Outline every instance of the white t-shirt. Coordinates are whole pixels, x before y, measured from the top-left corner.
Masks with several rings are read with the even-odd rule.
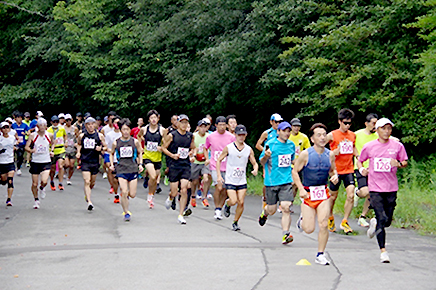
[[[251,151],[251,147],[244,143],[244,147],[240,152],[233,141],[227,147],[228,151],[226,172],[225,179],[225,183],[228,184],[237,186],[247,184],[246,174],[247,164]]]
[[[0,149],[6,149],[6,151],[0,154],[0,164],[9,164],[14,162],[14,145],[16,142],[15,136],[13,135],[8,135],[8,137],[0,136]]]

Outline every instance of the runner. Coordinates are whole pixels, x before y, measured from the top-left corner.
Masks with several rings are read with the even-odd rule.
[[[114,193],[114,203],[119,203],[118,186],[118,182],[116,178],[116,172],[109,169],[110,165],[110,156],[112,148],[110,146],[104,154],[104,161],[107,172],[108,180],[111,187],[109,193]],[[120,118],[117,116],[113,116],[111,112],[109,112],[110,117],[109,119],[110,123],[113,127],[112,131],[109,129],[104,127],[102,131],[106,132],[104,135],[106,144],[113,144],[117,139],[121,137],[121,133],[117,123],[119,122]]]
[[[146,126],[140,129],[137,136],[139,141],[144,144],[144,148],[143,159],[146,172],[145,174],[148,174],[148,178],[144,178],[144,186],[146,182],[149,191],[147,200],[149,204],[150,209],[154,209],[154,195],[156,192],[158,179],[160,175],[160,170],[162,166],[161,162],[162,160],[162,138],[166,133],[164,128],[159,124],[160,116],[156,110],[150,110],[147,114],[149,124]]]
[[[78,130],[77,133],[79,134],[75,137],[78,137],[80,133],[82,133],[83,126],[84,126],[82,113],[80,112],[79,111],[76,115],[76,123],[75,121],[74,126],[76,126]]]
[[[77,142],[76,137],[78,132],[78,128],[72,125],[72,117],[69,113],[65,115],[66,122],[64,128],[66,132],[66,139],[67,139],[65,151],[66,154],[64,163],[64,167],[67,172],[67,185],[71,185],[71,178],[74,172],[75,165],[75,161],[77,150],[76,146]]]
[[[39,198],[44,199],[46,195],[45,190],[48,181],[51,165],[51,159],[54,155],[55,144],[53,134],[47,132],[47,121],[40,116],[37,121],[37,131],[31,134],[26,144],[25,149],[27,152],[32,154],[29,172],[32,176],[32,184],[31,188],[34,198],[34,209],[40,209],[40,202]],[[38,193],[38,179],[40,179],[39,194]]]
[[[25,138],[25,143],[27,143],[28,138],[31,132],[30,127],[31,122],[30,118],[30,114],[29,112],[25,112],[24,114],[24,118],[23,123],[24,123],[29,127],[29,131],[26,133]],[[30,154],[26,152],[25,151],[26,157],[26,167],[30,167]]]
[[[207,136],[205,144],[205,159],[206,157],[205,166],[209,165],[212,174],[213,186],[215,186],[214,198],[215,208],[215,213],[214,218],[218,220],[222,220],[222,208],[224,204],[227,197],[225,184],[218,180],[218,177],[216,169],[216,162],[221,154],[224,148],[229,144],[235,141],[235,136],[226,130],[227,125],[226,118],[222,116],[216,117],[216,131]],[[221,163],[221,175],[225,177],[226,165],[226,158]],[[209,159],[209,149],[210,151],[210,157]]]
[[[59,124],[62,126],[65,126],[66,121],[65,114],[61,113],[58,115],[59,120]]]
[[[292,169],[291,164],[295,157],[295,146],[293,142],[289,140],[291,125],[287,122],[283,122],[278,125],[277,133],[278,137],[270,140],[265,144],[265,148],[262,152],[259,158],[261,163],[265,168],[265,176],[264,183],[266,187],[266,206],[259,217],[259,222],[260,226],[264,226],[269,215],[274,215],[277,209],[277,203],[280,202],[282,209],[282,219],[281,221],[283,233],[282,244],[287,244],[293,241],[293,237],[290,232],[291,218],[290,211],[290,207],[293,201],[292,186]]]
[[[237,125],[236,115],[228,115],[226,118],[227,125],[227,129],[231,134],[235,135],[235,129]]]
[[[358,155],[355,145],[355,134],[349,130],[355,113],[349,109],[341,109],[338,114],[339,129],[330,132],[327,136],[327,142],[329,142],[330,148],[335,153],[335,164],[338,174],[339,182],[336,184],[330,183],[329,189],[330,187],[331,201],[332,205],[328,225],[329,230],[332,232],[336,231],[333,213],[334,204],[337,197],[341,181],[343,181],[347,197],[344,207],[344,217],[339,227],[343,229],[346,234],[354,232],[347,222],[352,210],[354,201],[354,191],[355,187],[353,157]]]
[[[209,124],[207,119],[203,119],[198,122],[198,131],[194,133],[195,146],[196,148],[194,154],[195,160],[191,166],[191,189],[192,194],[195,194],[200,186],[200,178],[203,177],[203,195],[200,197],[202,201],[204,207],[210,207],[207,198],[207,193],[209,190],[212,181],[210,168],[204,164],[206,159],[204,150],[206,139],[209,134],[207,130]],[[191,201],[191,205],[196,208],[196,201],[195,196],[192,196]]]
[[[82,174],[84,181],[84,187],[85,199],[88,205],[87,209],[91,212],[94,208],[91,199],[91,193],[92,189],[95,185],[96,178],[99,171],[100,166],[99,161],[100,152],[101,152],[107,149],[103,134],[99,133],[95,129],[95,118],[89,117],[85,122],[86,131],[80,134],[77,143],[77,153],[76,158],[81,160],[81,166]]]
[[[178,193],[178,187],[180,181],[180,194],[178,222],[182,224],[186,224],[186,221],[183,216],[183,213],[187,203],[187,189],[191,171],[189,156],[192,155],[192,151],[195,147],[194,138],[192,133],[187,131],[189,120],[188,116],[183,114],[178,117],[178,121],[177,123],[178,129],[168,134],[165,139],[162,148],[163,153],[170,157],[166,160],[170,160],[169,171],[168,175],[170,184],[170,192],[169,196],[165,202],[165,206],[167,210],[171,207],[172,202]]]
[[[15,115],[15,123],[13,123],[10,127],[16,131],[18,138],[18,140],[15,151],[17,156],[17,172],[16,172],[18,176],[21,176],[22,172],[21,171],[21,167],[24,161],[24,148],[26,143],[26,139],[25,138],[30,128],[23,122],[22,123],[23,117],[23,116],[21,112],[16,112]]]
[[[59,172],[58,174],[59,184],[58,186],[59,190],[64,190],[63,184],[64,172],[65,148],[66,141],[67,137],[66,131],[65,131],[64,127],[59,125],[59,117],[55,115],[50,119],[52,126],[46,130],[52,134],[55,141],[54,155],[52,158],[52,163],[50,173],[50,186],[52,191],[56,191],[56,187],[54,183],[54,179],[56,170],[56,163],[58,163]]]
[[[137,124],[138,126],[132,129],[131,130],[131,136],[132,136],[136,139],[137,139],[137,135],[138,135],[141,129],[144,125],[144,123],[143,118],[138,118]]]
[[[119,121],[118,124],[121,129],[122,136],[113,142],[110,158],[110,171],[116,171],[121,191],[121,204],[123,211],[124,221],[130,221],[131,217],[131,213],[129,210],[129,198],[135,198],[137,189],[138,167],[139,164],[139,172],[143,172],[142,155],[142,150],[140,142],[130,136],[131,132],[131,123],[129,119],[124,118]],[[117,157],[117,161],[114,167],[114,157],[115,153]]]
[[[7,190],[7,195],[6,206],[12,206],[12,202],[11,200],[14,188],[13,179],[15,171],[14,156],[14,148],[17,141],[13,135],[9,135],[10,130],[10,126],[8,122],[2,122],[0,125],[1,130],[0,141],[0,173],[1,177],[0,184],[3,185],[8,185]]]
[[[166,134],[168,134],[176,130],[177,130],[177,123],[178,117],[177,115],[173,115],[171,118],[171,126],[168,127],[166,131]],[[168,173],[171,160],[172,159],[166,158],[166,167],[164,173],[164,184],[168,186],[169,184]],[[164,138],[164,140],[166,136],[165,134]],[[175,205],[175,200],[174,202],[174,207]]]
[[[234,220],[232,224],[232,228],[235,232],[240,230],[238,222],[244,210],[244,204],[247,187],[246,171],[248,159],[253,166],[253,170],[251,173],[255,176],[257,176],[258,170],[258,166],[252,148],[245,143],[245,140],[247,136],[247,131],[244,125],[238,125],[235,127],[236,141],[231,143],[224,148],[216,163],[216,170],[219,180],[224,184],[224,180],[221,174],[221,162],[227,157],[227,165],[225,179],[225,185],[227,189],[228,198],[225,203],[224,208],[224,216],[228,218],[230,215],[230,208],[237,203],[237,206]]]
[[[394,124],[388,118],[381,118],[376,123],[375,127],[379,136],[377,140],[372,141],[364,145],[361,152],[358,163],[359,172],[364,176],[368,176],[368,186],[370,193],[370,203],[375,212],[375,218],[371,219],[369,228],[367,234],[369,238],[373,238],[376,234],[379,247],[381,251],[380,260],[383,263],[391,263],[385,245],[386,235],[385,228],[390,226],[395,208],[398,188],[397,169],[407,167],[407,163],[408,157],[403,144],[390,138]],[[365,168],[362,163],[369,159],[369,169]]]
[[[316,222],[315,217],[318,216],[318,225],[319,229],[318,238],[318,251],[315,262],[322,265],[329,265],[330,263],[326,258],[324,254],[329,235],[327,226],[330,213],[330,203],[328,190],[327,186],[330,175],[330,182],[334,183],[338,183],[338,176],[335,169],[335,156],[331,150],[325,148],[327,132],[326,126],[320,123],[316,123],[310,129],[311,140],[315,145],[301,152],[299,157],[296,161],[292,173],[293,179],[299,190],[300,196],[304,201],[301,205],[301,215],[296,225],[300,232],[304,230],[308,234],[313,233],[316,226]],[[302,172],[303,180],[299,177]]]

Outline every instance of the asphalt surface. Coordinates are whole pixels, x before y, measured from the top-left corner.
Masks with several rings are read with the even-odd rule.
[[[281,244],[280,214],[270,217],[265,227],[259,227],[257,219],[261,209],[261,197],[247,197],[244,213],[240,221],[241,232],[231,231],[232,217],[219,221],[213,219],[213,207],[206,209],[200,204],[187,219],[187,225],[177,224],[177,212],[165,209],[164,204],[168,191],[166,186],[156,198],[155,208],[150,210],[146,201],[147,193],[140,182],[137,198],[131,200],[132,221],[123,222],[121,205],[113,203],[113,195],[108,193],[109,187],[108,181],[99,176],[92,194],[95,211],[89,212],[83,196],[83,181],[79,170],[73,177],[73,185],[65,186],[65,190],[53,192],[47,187],[47,197],[41,201],[41,209],[33,210],[33,200],[30,190],[31,180],[26,168],[21,177],[15,177],[15,191],[13,197],[13,207],[0,206],[0,289],[226,289],[280,289],[284,288],[305,289],[436,289],[434,270],[436,266],[436,240],[432,237],[421,236],[410,230],[388,228],[387,233],[387,248],[392,263],[385,264],[379,263],[379,250],[375,239],[368,239],[363,228],[359,228],[355,221],[350,221],[351,227],[358,231],[360,235],[348,236],[332,233],[325,253],[332,264],[328,266],[322,266],[314,263],[317,250],[317,232],[309,235],[297,231],[294,224],[299,215],[299,207],[294,208],[291,232],[295,241],[286,246]],[[296,265],[301,259],[306,259],[312,264],[306,266]],[[5,199],[6,187],[2,186],[0,195]]]

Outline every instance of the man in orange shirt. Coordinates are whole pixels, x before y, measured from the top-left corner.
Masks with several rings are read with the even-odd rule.
[[[330,148],[334,153],[335,157],[335,163],[339,179],[337,184],[330,183],[330,190],[332,206],[331,207],[331,212],[328,223],[328,228],[332,233],[336,230],[333,213],[333,209],[341,182],[343,182],[346,190],[347,198],[344,207],[344,218],[339,226],[346,234],[353,232],[348,223],[348,219],[351,213],[353,205],[355,185],[354,174],[354,167],[353,160],[354,156],[358,156],[358,152],[355,146],[356,134],[349,130],[355,113],[349,109],[341,109],[338,114],[339,129],[330,132],[327,136],[327,141],[329,142]]]

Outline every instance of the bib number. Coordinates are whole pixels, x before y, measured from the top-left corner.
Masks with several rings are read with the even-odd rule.
[[[287,154],[283,155],[279,155],[278,158],[278,166],[281,167],[287,167],[291,166],[291,154]]]
[[[95,139],[85,138],[84,141],[84,148],[87,149],[95,149]]]
[[[126,147],[120,147],[120,157],[123,158],[129,158],[133,157],[133,148],[130,146]]]
[[[327,200],[327,194],[325,186],[311,186],[309,187],[310,191],[310,197],[311,201]]]
[[[389,158],[375,158],[374,161],[374,171],[377,172],[391,172],[391,165],[390,163],[391,159]]]
[[[296,153],[295,151],[296,156],[299,156],[301,151],[300,148],[300,146],[297,146],[296,149]]]
[[[147,145],[146,149],[147,151],[156,152],[158,151],[158,143],[156,142],[147,141]]]
[[[47,147],[43,145],[40,145],[36,147],[36,153],[39,154],[43,154],[48,152],[48,147]]]
[[[64,144],[64,140],[63,137],[60,137],[56,138],[55,142],[57,145],[61,145]]]
[[[245,175],[245,170],[241,168],[235,168],[232,173],[232,177],[236,179],[242,179]]]
[[[67,145],[68,144],[69,147],[73,147],[74,145],[74,140],[72,139],[68,139],[67,143],[68,141]]]
[[[178,147],[177,155],[178,153],[180,159],[184,159],[188,158],[189,153],[189,149],[187,148],[182,147]]]
[[[343,141],[342,143],[341,141],[339,145],[340,149],[340,154],[353,154],[353,143],[350,141]]]
[[[217,161],[222,152],[223,151],[215,151],[214,154],[214,160]],[[226,161],[226,157],[221,161],[224,162]]]

